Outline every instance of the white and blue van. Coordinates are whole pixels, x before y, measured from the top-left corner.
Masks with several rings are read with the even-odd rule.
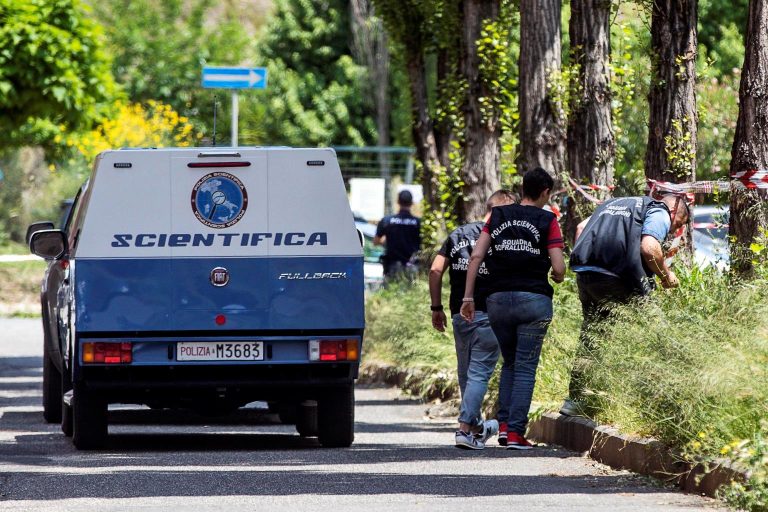
[[[291,410],[301,435],[317,436],[324,446],[350,446],[354,435],[354,381],[357,376],[364,330],[363,253],[334,151],[330,149],[242,148],[129,149],[104,152],[97,158],[92,176],[81,190],[62,229],[43,229],[30,235],[31,251],[50,260],[41,292],[45,336],[44,407],[48,421],[59,420],[78,448],[98,448],[106,442],[109,403],[141,403],[156,408],[181,408],[220,413],[259,400]]]

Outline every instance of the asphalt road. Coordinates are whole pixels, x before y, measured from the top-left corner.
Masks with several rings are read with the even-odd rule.
[[[452,422],[424,419],[424,405],[401,398],[394,389],[358,389],[356,441],[351,449],[322,449],[314,439],[301,439],[291,426],[277,425],[273,416],[258,410],[246,411],[225,421],[164,415],[148,410],[124,408],[110,412],[110,446],[101,452],[77,452],[56,426],[44,424],[41,411],[42,337],[39,320],[0,319],[0,510],[35,511],[195,510],[200,511],[311,510],[503,510],[635,511],[650,510],[711,510],[719,507],[713,500],[686,495],[625,472],[616,472],[567,450],[543,446],[529,452],[506,451],[493,444],[482,452],[461,451],[452,446]]]

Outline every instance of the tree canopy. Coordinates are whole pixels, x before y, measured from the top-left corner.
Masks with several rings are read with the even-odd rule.
[[[98,117],[101,106],[115,94],[116,90],[109,66],[109,59],[100,42],[100,28],[86,13],[80,0],[32,0],[25,2],[13,0],[0,0],[0,128],[4,132],[5,145],[26,144],[43,141],[61,124],[75,128],[93,123]]]
[[[376,140],[373,101],[362,92],[365,81],[365,68],[355,63],[350,48],[350,24],[347,1],[341,0],[287,0],[278,4],[259,45],[259,51],[262,62],[268,63],[270,76],[267,92],[266,114],[263,120],[264,137],[269,143],[295,145],[370,145]]]

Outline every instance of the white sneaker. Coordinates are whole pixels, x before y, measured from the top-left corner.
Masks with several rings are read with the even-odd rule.
[[[495,419],[491,419],[483,422],[483,430],[479,433],[474,435],[478,438],[485,444],[488,440],[499,432],[499,422]]]
[[[456,447],[464,449],[481,450],[485,448],[485,445],[481,438],[478,434],[467,433],[460,430],[455,431],[455,443]]]

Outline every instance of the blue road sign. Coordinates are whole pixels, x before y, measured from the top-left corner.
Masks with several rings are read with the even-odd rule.
[[[202,73],[202,87],[207,88],[246,89],[265,89],[267,81],[267,69],[262,67],[255,68],[237,67],[204,67]]]

